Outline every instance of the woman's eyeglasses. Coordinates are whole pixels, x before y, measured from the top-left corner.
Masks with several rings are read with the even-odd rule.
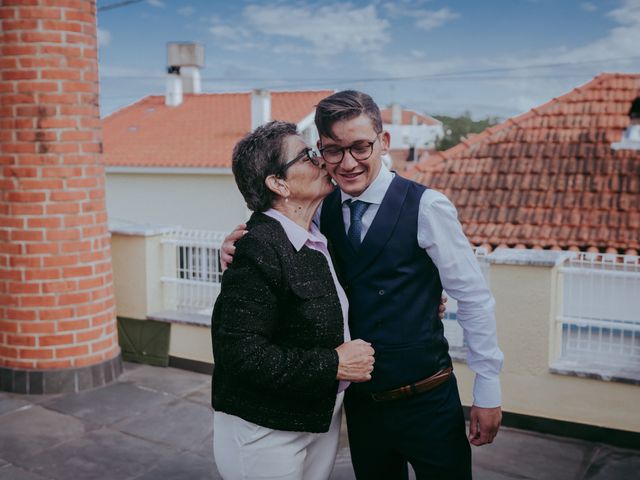
[[[300,160],[307,161],[311,162],[315,167],[320,167],[320,158],[318,154],[314,150],[310,148],[306,148],[299,154],[293,159],[289,161],[282,166],[280,170],[279,175],[284,175],[287,169]]]

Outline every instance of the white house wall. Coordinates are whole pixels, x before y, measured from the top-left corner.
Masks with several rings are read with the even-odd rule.
[[[390,133],[391,139],[391,149],[407,149],[412,146],[418,148],[433,147],[437,137],[443,137],[443,129],[441,125],[406,125],[384,124],[384,129]]]
[[[154,174],[134,173],[116,173],[107,171],[106,180],[106,191],[107,211],[110,224],[151,224],[178,225],[184,228],[228,231],[248,218],[248,210],[231,174],[198,174],[158,173]]]

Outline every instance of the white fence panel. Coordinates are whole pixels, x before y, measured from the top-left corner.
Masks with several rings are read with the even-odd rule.
[[[171,253],[175,260],[174,265],[170,265],[162,279],[164,290],[166,309],[180,312],[198,314],[210,316],[217,296],[219,292],[222,273],[219,258],[219,252],[226,233],[221,232],[194,230],[182,230],[166,235],[162,242],[166,248],[175,249]]]
[[[640,376],[640,257],[604,254],[581,253],[568,260],[560,269],[561,303],[557,317],[556,340],[559,344],[557,349],[558,357],[553,363],[553,367],[628,377]]]

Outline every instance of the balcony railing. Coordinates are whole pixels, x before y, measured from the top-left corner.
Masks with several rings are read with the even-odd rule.
[[[640,257],[608,254],[580,253],[569,259],[560,267],[559,294],[555,333],[555,352],[552,367],[561,370],[571,370],[597,373],[604,376],[640,378]]]
[[[165,309],[187,314],[199,315],[203,317],[201,322],[206,323],[210,318],[215,300],[219,292],[222,273],[219,257],[219,252],[226,233],[221,232],[194,230],[179,230],[165,235],[162,242],[165,253],[165,270],[162,278]]]

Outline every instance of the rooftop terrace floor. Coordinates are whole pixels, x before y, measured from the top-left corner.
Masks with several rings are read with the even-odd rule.
[[[210,403],[210,376],[176,369],[126,363],[124,373],[116,383],[102,388],[77,394],[46,396],[26,396],[0,392],[0,480],[92,479],[103,480],[191,480],[220,478],[213,460],[212,447],[213,424]],[[531,479],[623,479],[640,478],[640,450],[627,450],[604,445],[503,427],[493,444],[473,449],[474,479],[479,480]],[[354,479],[350,463],[350,456],[344,433],[332,480]]]

